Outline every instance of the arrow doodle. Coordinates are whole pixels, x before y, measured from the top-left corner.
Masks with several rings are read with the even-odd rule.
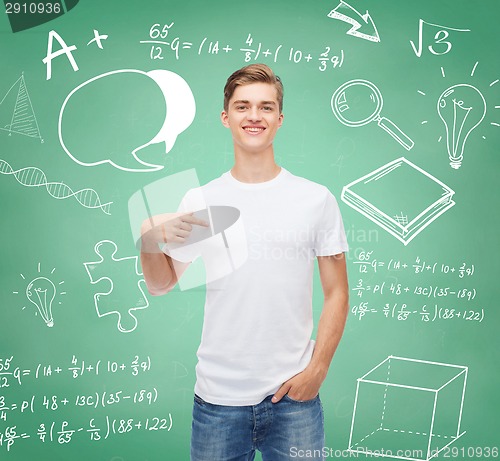
[[[29,187],[39,187],[44,186],[49,194],[56,199],[65,199],[73,196],[81,205],[87,208],[99,208],[105,213],[109,215],[110,213],[109,209],[112,202],[102,204],[96,191],[89,188],[79,190],[75,192],[68,186],[61,182],[47,182],[47,179],[43,171],[36,167],[28,167],[17,170],[13,170],[9,163],[4,160],[0,159],[0,174],[13,175],[20,184]]]
[[[331,11],[328,15],[329,18],[337,19],[352,25],[352,28],[347,33],[347,34],[360,38],[374,42],[380,42],[380,38],[376,27],[370,15],[367,10],[366,15],[361,15],[358,11],[342,0],[341,0],[338,6]],[[363,31],[359,30],[363,27]]]

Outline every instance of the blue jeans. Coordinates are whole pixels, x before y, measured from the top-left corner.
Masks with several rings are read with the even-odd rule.
[[[323,460],[324,434],[323,410],[319,397],[303,402],[295,401],[286,395],[277,403],[271,403],[271,395],[258,404],[247,406],[233,406],[217,405],[206,402],[196,395],[194,399],[191,446],[191,461],[253,461],[257,450],[261,451],[263,461],[314,460]]]

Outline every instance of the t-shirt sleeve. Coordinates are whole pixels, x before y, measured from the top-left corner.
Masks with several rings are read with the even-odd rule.
[[[323,211],[318,222],[315,234],[314,251],[316,256],[327,256],[342,253],[348,251],[348,246],[342,219],[340,211],[336,200],[329,190],[327,190]]]

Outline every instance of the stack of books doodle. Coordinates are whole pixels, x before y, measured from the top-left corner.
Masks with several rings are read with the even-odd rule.
[[[347,204],[393,235],[406,245],[427,226],[455,204],[452,198],[455,192],[444,184],[414,164],[402,157],[391,162],[352,182],[344,187],[341,198]]]

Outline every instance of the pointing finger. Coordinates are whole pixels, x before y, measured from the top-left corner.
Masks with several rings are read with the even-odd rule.
[[[188,223],[198,225],[205,227],[209,227],[209,223],[203,220],[196,217],[192,214],[188,214],[181,217],[182,221]]]

